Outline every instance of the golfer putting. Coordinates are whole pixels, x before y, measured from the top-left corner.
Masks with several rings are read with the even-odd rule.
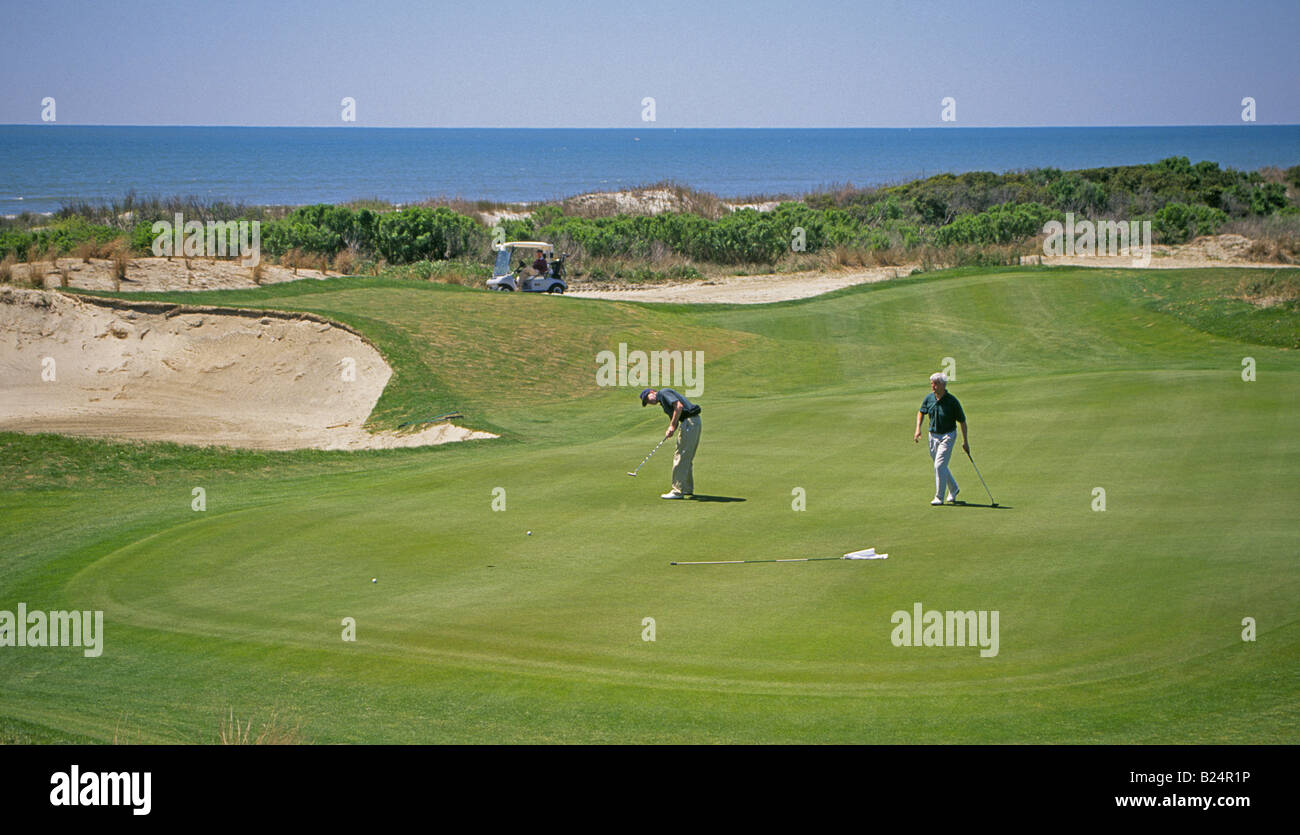
[[[929,449],[935,471],[936,493],[930,504],[935,507],[944,504],[945,496],[955,504],[960,490],[949,468],[949,463],[955,442],[957,425],[961,429],[963,450],[969,455],[966,418],[960,403],[947,389],[948,377],[941,372],[930,375],[931,394],[927,395],[917,413],[913,443],[920,441],[922,417],[929,416]]]
[[[655,389],[647,388],[640,393],[642,407],[656,402],[670,418],[670,424],[664,435],[665,440],[676,434],[677,438],[672,474],[672,485],[670,491],[660,496],[664,499],[680,499],[694,495],[692,465],[699,442],[701,429],[700,416],[701,408],[670,388]]]

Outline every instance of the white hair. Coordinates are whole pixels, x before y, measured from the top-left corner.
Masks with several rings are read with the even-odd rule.
[[[929,380],[932,382],[938,381],[943,383],[947,386],[948,378],[946,374],[942,372],[938,372],[931,375]]]

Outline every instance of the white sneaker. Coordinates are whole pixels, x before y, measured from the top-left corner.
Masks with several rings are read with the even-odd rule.
[[[955,505],[958,501],[957,497],[960,492],[960,489],[949,496],[949,500]]]
[[[671,491],[660,496],[663,499],[684,499],[684,494],[675,491]]]
[[[930,503],[931,506],[939,506],[944,503],[941,499],[935,498]]]

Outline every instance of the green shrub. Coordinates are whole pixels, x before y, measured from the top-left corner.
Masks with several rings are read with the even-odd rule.
[[[142,221],[131,226],[129,238],[130,247],[132,251],[142,254],[147,253],[152,254],[152,246],[158,235],[152,231],[152,221]]]
[[[1005,203],[1037,203],[1095,218],[1117,213],[1131,216],[1151,213],[1173,202],[1223,209],[1232,217],[1271,213],[1289,204],[1284,190],[1266,189],[1258,173],[1222,168],[1212,160],[1192,163],[1185,157],[1172,157],[1153,164],[1087,169],[1069,172],[1046,168],[1000,174],[989,172],[946,173],[900,185],[862,189],[842,188],[832,192],[808,195],[804,203],[816,209],[841,208],[863,223],[878,224],[884,220],[899,219],[932,228],[955,214],[978,214]],[[1300,166],[1285,170],[1283,177],[1295,192],[1300,190]],[[902,217],[898,217],[895,205],[903,207]],[[940,207],[948,209],[941,217]]]
[[[1047,189],[1052,199],[1052,205],[1064,212],[1073,212],[1081,214],[1092,215],[1104,209],[1108,201],[1107,191],[1101,184],[1087,180],[1073,172],[1052,182]]]
[[[391,263],[408,263],[420,260],[441,260],[469,256],[485,249],[489,237],[483,226],[472,219],[444,207],[432,208],[409,208],[396,212],[379,215],[374,228],[374,250]]]
[[[554,243],[561,251],[579,250],[590,258],[652,258],[657,244],[673,255],[720,264],[771,264],[793,250],[797,241],[802,240],[802,251],[812,253],[832,245],[880,249],[920,243],[921,235],[917,227],[902,220],[883,218],[893,212],[888,206],[874,215],[876,227],[846,211],[835,209],[817,209],[801,203],[787,202],[768,212],[746,209],[711,220],[689,213],[664,213],[656,216],[558,217],[531,231],[534,236]]]
[[[97,248],[106,246],[121,233],[114,227],[91,223],[79,217],[56,220],[46,225],[27,231],[10,229],[0,230],[0,259],[7,254],[21,255],[33,246],[43,253],[53,250],[60,254],[68,254],[84,243],[93,243]]]
[[[1280,183],[1263,183],[1258,185],[1248,186],[1239,185],[1234,188],[1234,193],[1248,208],[1249,214],[1263,216],[1270,215],[1288,206],[1285,186]]]
[[[1153,223],[1153,229],[1156,238],[1160,243],[1171,244],[1183,243],[1193,237],[1215,234],[1220,226],[1227,220],[1227,214],[1221,210],[1204,206],[1190,206],[1180,203],[1171,203],[1157,211]]]
[[[536,235],[536,229],[532,217],[520,219],[504,219],[498,224],[503,228],[504,241],[532,240]]]
[[[1022,205],[1003,204],[977,214],[960,215],[953,223],[939,229],[935,235],[935,241],[939,246],[996,244],[1016,243],[1038,235],[1047,221],[1059,218],[1060,213],[1042,204],[1031,203]]]
[[[10,255],[17,257],[26,252],[29,246],[33,244],[33,235],[28,232],[8,229],[0,230],[0,258]]]
[[[919,194],[912,199],[912,211],[923,225],[940,226],[947,222],[949,211],[948,203],[939,197],[927,194]]]
[[[273,221],[263,225],[260,239],[262,251],[273,256],[279,256],[294,250],[332,257],[347,246],[344,237],[334,230],[313,225],[302,220],[295,219],[291,216],[277,221]]]

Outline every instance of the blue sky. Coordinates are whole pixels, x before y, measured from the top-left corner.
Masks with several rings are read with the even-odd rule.
[[[1079,2],[733,2],[422,2],[382,0],[367,2],[55,2],[8,4],[0,40],[0,123],[40,123],[42,98],[55,97],[59,124],[341,125],[342,97],[355,98],[357,126],[641,127],[642,98],[655,98],[657,127],[940,127],[941,98],[954,97],[958,126],[1241,124],[1242,97],[1255,98],[1259,124],[1300,124],[1300,2]]]

